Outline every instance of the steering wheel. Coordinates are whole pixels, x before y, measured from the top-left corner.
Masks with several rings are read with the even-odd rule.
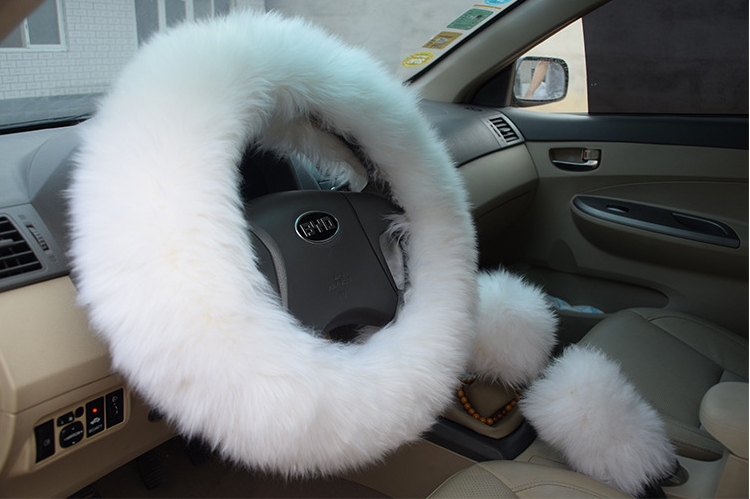
[[[420,114],[415,94],[393,79],[363,51],[348,46],[300,20],[244,13],[196,24],[186,24],[152,40],[126,68],[83,131],[70,191],[73,276],[93,328],[109,346],[113,366],[146,401],[165,415],[183,435],[199,436],[226,457],[242,464],[289,474],[328,473],[359,467],[420,436],[449,401],[456,378],[466,363],[476,297],[474,231],[463,183],[442,143]],[[346,175],[351,168],[335,134],[363,153],[369,181],[384,185],[390,199],[370,194],[302,191],[271,195],[244,206],[238,164],[244,151],[253,146],[283,156],[304,155],[324,173]],[[402,238],[406,276],[403,293],[392,276],[381,243],[389,234]],[[355,323],[381,327],[376,333],[347,343],[326,340],[325,334]]]

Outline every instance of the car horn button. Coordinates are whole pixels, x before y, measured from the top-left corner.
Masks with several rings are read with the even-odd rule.
[[[296,219],[295,225],[296,231],[299,236],[310,243],[319,244],[326,243],[335,237],[339,230],[339,222],[334,216],[328,213],[319,211],[315,211],[305,213]]]

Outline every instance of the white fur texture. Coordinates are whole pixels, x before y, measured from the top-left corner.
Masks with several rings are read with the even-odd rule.
[[[87,307],[91,323],[109,345],[114,368],[185,434],[202,437],[227,457],[244,464],[287,474],[329,473],[354,468],[377,458],[426,431],[451,398],[456,376],[464,369],[476,296],[474,231],[464,185],[446,150],[419,112],[417,98],[364,53],[301,21],[244,13],[199,24],[188,24],[153,39],[126,68],[82,134],[82,144],[70,191],[73,238],[72,255],[80,302]],[[284,309],[256,265],[238,190],[237,164],[249,143],[285,154],[302,154],[341,169],[340,159],[318,143],[323,129],[355,140],[374,165],[370,175],[389,182],[395,201],[404,208],[409,230],[407,262],[410,287],[396,320],[361,344],[341,345],[308,334]]]
[[[545,370],[543,377],[534,382],[526,392],[520,404],[521,410],[542,439],[561,452],[573,470],[586,474],[635,496],[642,494],[648,485],[669,475],[674,469],[676,462],[674,450],[668,439],[664,424],[654,409],[644,401],[620,371],[619,366],[597,350],[578,346],[571,346]]]
[[[556,341],[557,318],[546,302],[542,290],[525,282],[522,278],[500,269],[492,272],[481,272],[478,276],[479,297],[475,335],[470,363],[470,369],[481,377],[513,387],[520,387],[537,377],[547,363]]]

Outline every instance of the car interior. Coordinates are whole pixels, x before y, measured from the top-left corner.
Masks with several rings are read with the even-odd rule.
[[[630,0],[519,0],[424,71],[415,71],[407,85],[419,95],[419,113],[446,146],[461,181],[445,188],[465,192],[475,233],[479,270],[503,268],[544,292],[557,319],[555,359],[572,346],[591,348],[609,357],[661,420],[677,461],[669,476],[650,483],[641,497],[748,497],[748,134],[747,101],[729,104],[734,114],[614,113],[546,113],[518,100],[513,88],[522,55],[583,16],[608,15],[607,9]],[[436,414],[403,414],[401,418],[426,419],[428,428],[420,437],[350,469],[299,476],[270,467],[253,469],[227,458],[214,443],[179,431],[181,420],[132,382],[139,374],[117,368],[109,338],[103,336],[81,302],[81,282],[74,269],[70,193],[85,134],[97,124],[87,116],[53,123],[4,128],[0,135],[0,497],[629,497],[633,494],[582,472],[519,411],[526,389],[463,374],[456,377],[447,406]],[[266,276],[289,272],[288,289],[273,283],[285,306],[294,308],[301,321],[318,329],[321,305],[311,297],[296,303],[295,287],[304,289],[316,263],[297,253],[284,253],[289,266],[279,271],[273,222],[263,226],[264,210],[286,205],[310,215],[311,231],[323,237],[324,216],[305,209],[309,192],[359,194],[379,199],[356,210],[394,218],[392,184],[368,181],[360,173],[373,165],[357,146],[366,143],[339,135],[331,139],[344,144],[344,159],[360,176],[322,176],[301,156],[285,156],[250,144],[238,158],[239,196],[260,229],[253,229],[254,244],[270,249],[256,257]],[[9,1],[0,6],[0,39],[43,2]],[[382,327],[400,314],[401,296],[383,305],[368,303],[369,326]],[[344,346],[358,341],[350,320],[330,325],[325,341]],[[214,426],[257,423],[228,406]],[[402,286],[384,248],[375,266],[387,268],[389,290]],[[464,395],[478,413],[496,415],[491,424],[465,411]],[[388,230],[381,219],[366,237],[375,242]],[[365,302],[381,297],[374,284],[362,292]],[[268,408],[293,419],[295,406]],[[103,230],[109,237],[124,228],[115,225]],[[157,293],[142,298],[161,307]],[[337,275],[334,286],[344,287],[346,276]],[[567,416],[552,413],[552,426]],[[505,2],[484,2],[487,9]]]

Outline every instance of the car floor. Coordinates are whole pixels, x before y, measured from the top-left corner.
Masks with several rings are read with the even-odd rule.
[[[186,444],[181,438],[174,438],[139,458],[126,464],[77,493],[74,497],[106,498],[207,497],[300,498],[380,498],[388,497],[365,486],[340,478],[292,479],[246,470],[226,462],[197,445]]]

